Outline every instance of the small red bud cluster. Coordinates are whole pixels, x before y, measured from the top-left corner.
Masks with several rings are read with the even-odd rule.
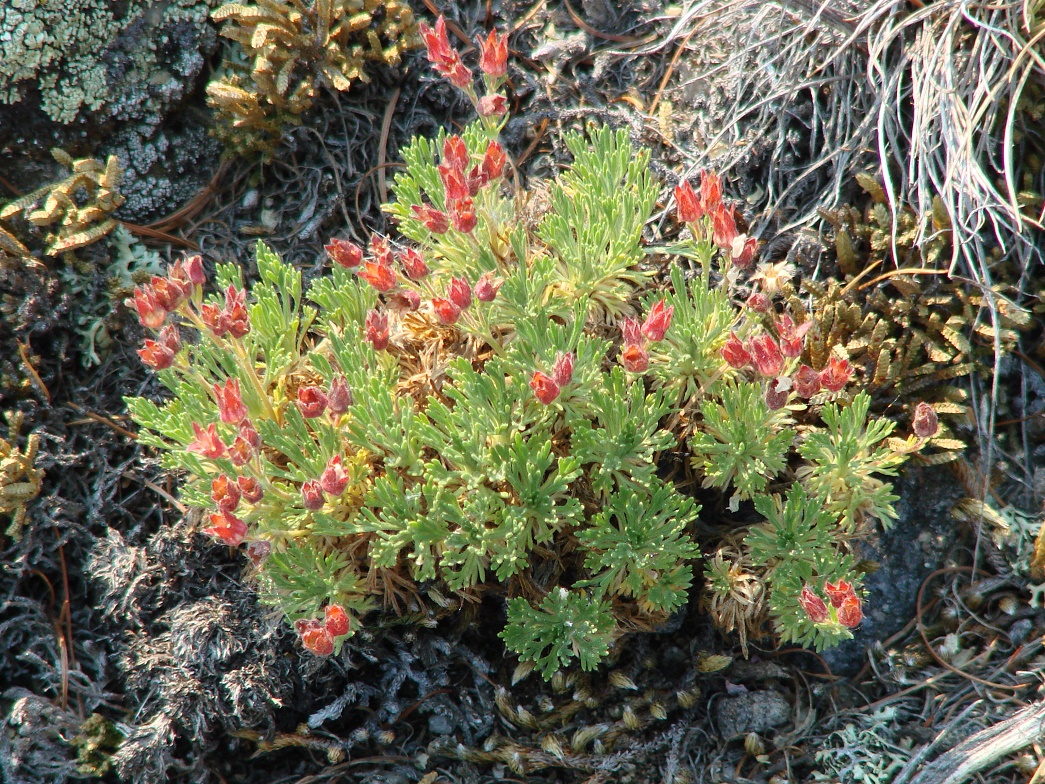
[[[574,363],[574,356],[572,352],[560,352],[549,375],[541,371],[535,371],[529,383],[537,398],[542,405],[548,405],[558,398],[562,389],[571,383],[573,377]]]
[[[744,270],[752,265],[757,248],[757,240],[737,231],[735,205],[728,205],[723,202],[721,180],[717,174],[705,171],[701,173],[701,183],[700,194],[696,193],[688,181],[684,181],[674,189],[679,220],[690,225],[696,235],[705,236],[706,230],[700,223],[705,217],[710,225],[712,241],[726,254],[733,265]]]
[[[491,31],[486,39],[477,38],[480,53],[479,66],[487,93],[481,98],[476,95],[472,83],[473,79],[471,71],[464,65],[459,52],[451,46],[447,35],[445,17],[439,16],[434,29],[422,22],[420,29],[427,51],[428,57],[435,70],[452,84],[466,93],[481,117],[501,117],[507,113],[507,100],[505,96],[496,92],[506,81],[508,49],[506,36],[498,36],[497,31]]]
[[[302,619],[295,622],[295,629],[306,649],[318,656],[326,656],[333,653],[336,638],[348,635],[351,631],[350,619],[342,606],[338,604],[330,604],[324,610],[324,618]]]
[[[153,276],[150,283],[136,288],[133,297],[126,300],[125,304],[136,309],[142,327],[158,331],[157,339],[146,339],[143,348],[138,351],[143,363],[156,370],[170,368],[182,346],[177,326],[167,323],[168,316],[179,311],[198,294],[202,285],[206,280],[200,256],[193,256],[178,261],[170,269],[166,278]]]
[[[837,584],[826,581],[824,588],[830,602],[830,606],[807,585],[803,587],[798,599],[800,605],[810,620],[816,625],[837,624],[847,628],[854,628],[861,623],[863,616],[860,598],[856,595],[853,585],[844,580],[839,580]]]
[[[623,342],[620,359],[622,365],[628,372],[643,373],[648,369],[649,363],[648,345],[663,340],[672,319],[674,306],[669,307],[663,299],[654,304],[641,326],[636,320],[626,317],[622,318],[620,325]]]

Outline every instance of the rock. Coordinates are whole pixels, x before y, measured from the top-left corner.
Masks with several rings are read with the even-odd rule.
[[[777,692],[769,690],[751,691],[736,695],[723,697],[716,705],[716,719],[721,738],[728,739],[752,732],[762,733],[787,723],[791,720],[791,704]]]

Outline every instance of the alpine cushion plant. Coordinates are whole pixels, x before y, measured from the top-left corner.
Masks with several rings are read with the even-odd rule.
[[[889,428],[866,424],[866,410],[844,394],[850,373],[842,362],[816,371],[801,362],[806,325],[770,305],[753,311],[739,273],[753,265],[756,245],[736,229],[734,208],[721,202],[721,183],[711,177],[688,214],[692,236],[674,248],[701,263],[696,275],[677,264],[659,285],[646,264],[642,234],[658,198],[646,153],[633,150],[626,132],[598,128],[564,137],[573,161],[548,189],[548,209],[534,218],[506,179],[512,167],[498,137],[506,118],[507,43],[496,32],[479,41],[481,91],[440,21],[421,30],[434,68],[467,94],[480,117],[459,134],[416,139],[406,148],[387,211],[398,223],[399,238],[374,235],[364,248],[337,237],[326,246],[332,270],[304,291],[300,275],[259,242],[256,257],[259,280],[247,289],[236,265],[217,265],[216,294],[205,294],[202,261],[194,256],[137,290],[131,303],[151,336],[139,353],[172,395],[167,403],[128,399],[144,443],[160,449],[164,466],[183,475],[182,500],[206,512],[204,533],[229,546],[245,548],[261,598],[282,612],[309,652],[332,654],[376,611],[438,614],[490,592],[508,598],[505,644],[548,676],[573,661],[594,668],[625,629],[652,629],[687,602],[700,552],[693,534],[700,507],[657,472],[660,455],[688,450],[706,486],[729,493],[735,504],[751,501],[767,522],[749,533],[752,557],[766,573],[775,625],[785,637],[822,645],[845,637],[853,606],[814,622],[799,601],[807,584],[822,592],[826,581],[858,590],[842,535],[863,517],[891,518],[887,486],[871,473],[886,473],[925,440],[914,437],[895,449],[883,441]],[[790,484],[787,504],[768,491]],[[824,404],[824,424],[822,433],[811,424]],[[840,473],[849,454],[858,461],[849,474]],[[805,474],[788,467],[805,457]]]

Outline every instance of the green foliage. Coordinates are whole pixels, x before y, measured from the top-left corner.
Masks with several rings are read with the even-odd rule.
[[[526,599],[516,598],[508,601],[508,623],[500,635],[509,649],[519,654],[522,659],[535,662],[536,668],[549,681],[556,671],[576,659],[584,670],[592,670],[607,653],[613,638],[613,618],[606,603],[596,600],[580,591],[571,591],[561,587],[550,591],[540,606],[535,608]]]

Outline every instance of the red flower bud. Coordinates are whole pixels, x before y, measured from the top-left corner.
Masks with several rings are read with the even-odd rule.
[[[246,295],[245,290],[237,290],[231,284],[225,292],[225,306],[223,314],[228,317],[228,332],[234,338],[240,338],[249,333],[250,329],[249,317],[246,308]]]
[[[462,310],[454,303],[447,299],[436,297],[431,301],[434,312],[439,323],[443,325],[453,325],[459,318]]]
[[[651,342],[657,342],[661,341],[670,325],[673,313],[673,306],[666,306],[666,300],[662,299],[652,307],[641,327],[641,334]]]
[[[225,512],[230,514],[235,511],[239,503],[241,495],[238,485],[231,480],[226,474],[221,474],[211,482],[211,497],[220,511]]]
[[[350,630],[350,622],[347,614],[342,606],[337,604],[332,604],[325,607],[325,615],[324,624],[327,631],[332,637],[337,637],[349,634]]]
[[[180,350],[182,345],[179,331],[175,325],[170,324],[163,327],[160,331],[158,338],[159,342],[171,351],[175,356]]]
[[[863,616],[861,604],[861,600],[855,595],[850,595],[842,602],[841,606],[837,608],[837,617],[839,622],[844,626],[848,628],[853,628],[857,626],[861,623]]]
[[[430,271],[424,260],[420,251],[414,248],[410,248],[400,257],[406,276],[412,280],[419,280],[428,275]]]
[[[480,301],[487,302],[494,300],[499,289],[503,283],[502,279],[494,278],[494,272],[485,272],[479,279],[473,288],[473,293],[476,299]]]
[[[313,479],[307,481],[302,485],[301,489],[303,505],[306,510],[315,511],[323,508],[324,504],[324,500],[322,488],[318,480]]]
[[[544,405],[548,405],[558,397],[560,390],[556,382],[550,377],[540,371],[535,371],[529,384],[538,400]]]
[[[839,608],[847,597],[856,595],[852,584],[841,578],[837,584],[833,584],[829,581],[825,582],[825,591],[833,607]]]
[[[142,363],[156,370],[162,370],[170,367],[173,363],[175,352],[162,343],[151,339],[145,339],[143,348],[138,350]]]
[[[462,310],[466,309],[470,306],[472,298],[471,289],[466,280],[462,278],[452,278],[449,284],[447,298]]]
[[[335,497],[341,496],[345,490],[349,482],[349,478],[343,467],[340,455],[336,455],[329,460],[319,480],[320,485],[323,491]]]
[[[560,388],[566,386],[572,381],[574,365],[574,356],[572,352],[566,352],[564,353],[559,353],[552,370],[552,377],[554,381]]]
[[[813,397],[820,389],[821,385],[820,374],[807,365],[803,364],[792,378],[795,390],[802,397],[807,399]]]
[[[322,390],[315,386],[305,386],[299,388],[297,392],[297,403],[303,417],[306,418],[316,418],[322,415],[327,405],[328,400],[326,395]]]
[[[377,310],[371,310],[366,314],[365,327],[365,333],[367,341],[371,343],[376,351],[381,351],[386,349],[389,341],[389,327],[387,314]]]
[[[449,217],[444,213],[428,205],[412,205],[411,208],[416,218],[422,222],[428,230],[435,234],[444,234],[449,229],[450,225]]]
[[[679,221],[683,223],[693,223],[700,219],[704,214],[697,199],[697,197],[692,187],[688,181],[683,180],[675,189],[674,193],[677,205],[677,212]]]
[[[134,307],[138,314],[141,326],[152,329],[159,329],[166,320],[167,312],[159,303],[151,286],[137,287],[132,298],[125,301],[126,305]]]
[[[228,315],[216,305],[211,303],[201,305],[200,314],[201,319],[214,335],[219,338],[224,336],[229,330],[230,323]]]
[[[734,215],[734,208],[719,204],[717,208],[712,212],[713,240],[716,245],[725,250],[731,250],[733,241],[738,235]]]
[[[345,413],[353,402],[351,392],[343,375],[338,375],[332,379],[328,393],[327,409],[331,415],[336,417]]]
[[[203,268],[202,257],[198,255],[194,255],[180,260],[173,265],[169,271],[168,276],[177,281],[184,286],[191,287],[202,285],[206,282],[206,276]]]
[[[455,52],[455,58],[451,63],[445,75],[452,84],[460,89],[465,89],[469,87],[472,81],[472,75],[470,70],[466,68],[461,60],[459,55]]]
[[[746,301],[746,306],[757,312],[763,313],[768,312],[771,306],[771,300],[766,294],[760,291],[756,291],[751,294]]]
[[[223,387],[217,384],[213,384],[213,390],[217,403],[220,420],[225,423],[238,424],[247,418],[248,412],[246,407],[242,400],[240,388],[238,379],[228,378]]]
[[[446,162],[438,166],[438,170],[444,189],[447,204],[452,208],[452,203],[469,197],[470,191],[465,171],[455,168]]]
[[[492,30],[485,41],[479,36],[480,52],[479,66],[481,71],[488,76],[495,78],[505,77],[507,70],[507,57],[508,53],[507,36],[498,37],[495,30]]]
[[[247,442],[255,452],[261,448],[262,442],[260,435],[249,421],[245,420],[240,424],[239,431],[239,436]]]
[[[349,269],[357,267],[363,262],[363,250],[355,244],[349,241],[337,238],[332,238],[329,244],[324,247],[331,259],[341,266]]]
[[[271,543],[265,540],[255,540],[247,544],[246,553],[252,562],[255,568],[259,568],[271,552]]]
[[[226,447],[217,434],[216,426],[213,422],[205,430],[198,424],[193,421],[192,425],[196,439],[186,447],[188,451],[200,454],[205,457],[215,459],[223,457],[226,452]]]
[[[424,41],[429,59],[437,68],[446,67],[451,59],[454,51],[449,43],[445,26],[445,17],[439,16],[434,29],[422,22],[418,27]]]
[[[804,586],[799,596],[798,601],[808,617],[815,624],[823,623],[829,620],[829,612],[826,603],[807,586]]]
[[[719,175],[714,172],[701,171],[701,183],[700,202],[704,211],[709,213],[714,211],[721,204],[722,190],[721,179]]]
[[[775,340],[769,334],[762,334],[752,339],[749,344],[752,361],[758,372],[764,376],[771,377],[777,376],[783,368],[784,358]]]
[[[228,449],[229,457],[235,466],[240,467],[247,464],[253,456],[254,451],[246,441],[242,438],[237,436]]]
[[[787,403],[792,384],[791,379],[784,377],[780,377],[770,381],[765,391],[764,398],[768,408],[771,410],[777,410],[783,408]]]
[[[443,162],[452,169],[464,173],[469,167],[469,155],[465,143],[461,137],[455,134],[447,137],[444,142],[443,151]]]
[[[802,353],[804,337],[814,323],[810,320],[796,327],[789,314],[784,313],[780,316],[777,322],[777,331],[780,341],[780,349],[784,357],[793,358],[799,357]]]
[[[733,241],[731,247],[731,259],[733,264],[740,269],[746,269],[750,267],[754,260],[757,249],[757,240],[754,238],[749,238],[742,234],[736,236]]]
[[[395,260],[391,245],[387,237],[375,234],[371,236],[368,247],[370,254],[378,265],[385,266],[391,266]]]
[[[752,362],[752,357],[744,343],[741,342],[733,331],[721,350],[721,353],[726,362],[734,369],[742,369]]]
[[[298,630],[304,647],[317,656],[326,656],[331,654],[334,649],[333,637],[323,624],[316,620],[312,620]]]
[[[622,317],[620,321],[620,326],[623,342],[625,346],[634,346],[643,347],[645,342],[640,325],[637,321],[628,317]]]
[[[477,218],[475,213],[474,204],[471,198],[464,198],[450,203],[450,218],[453,228],[463,233],[468,233],[472,232],[477,224]]]
[[[923,401],[918,403],[915,409],[912,425],[913,432],[916,437],[922,439],[926,439],[931,438],[936,435],[939,429],[938,415],[932,407],[927,403]]]
[[[500,117],[506,114],[508,110],[506,96],[498,94],[484,96],[478,100],[477,111],[480,117]]]
[[[151,280],[151,286],[157,303],[168,312],[174,312],[188,297],[189,293],[188,286],[184,286],[177,280],[153,276]]]
[[[394,268],[387,264],[366,261],[363,268],[357,272],[358,276],[366,281],[375,289],[379,292],[386,293],[395,287],[397,282],[397,276]]]
[[[410,312],[418,310],[421,300],[419,293],[411,289],[401,289],[390,294],[388,301],[388,305],[395,310]]]
[[[502,146],[497,141],[491,141],[488,145],[481,164],[482,176],[485,184],[499,180],[502,176],[507,160],[505,152]]]
[[[648,369],[649,361],[649,353],[641,346],[632,344],[625,346],[621,354],[621,364],[628,372],[637,373],[643,373]]]
[[[228,512],[217,512],[209,515],[211,526],[204,529],[204,533],[214,537],[220,539],[230,546],[236,547],[242,543],[247,532],[247,525],[241,520]]]
[[[829,359],[828,365],[820,373],[820,378],[822,386],[829,391],[837,393],[843,389],[848,382],[852,372],[852,367],[848,360],[840,359],[833,355]]]
[[[263,498],[263,489],[258,481],[252,477],[244,476],[240,476],[237,480],[238,487],[242,494],[243,499],[249,503],[256,504]]]

